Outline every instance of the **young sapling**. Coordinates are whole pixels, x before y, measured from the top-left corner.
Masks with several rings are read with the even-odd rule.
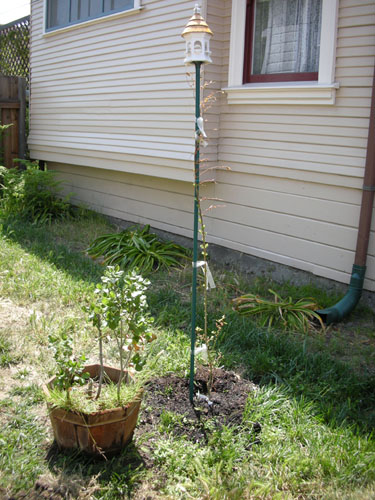
[[[124,371],[132,364],[136,371],[141,371],[144,361],[141,356],[141,351],[147,342],[153,341],[156,336],[151,329],[153,319],[147,314],[147,301],[145,292],[150,284],[150,281],[137,274],[136,270],[131,270],[126,273],[117,266],[108,266],[95,290],[95,299],[87,308],[92,322],[98,331],[98,338],[100,369],[99,384],[96,398],[99,397],[103,381],[103,335],[108,333],[117,343],[121,372],[117,387],[117,394],[120,401],[120,392]]]
[[[226,325],[225,320],[225,314],[221,318],[215,321],[215,329],[208,333],[208,329],[204,330],[198,327],[197,328],[197,333],[201,339],[206,348],[207,361],[209,369],[209,376],[207,384],[207,389],[208,395],[210,398],[213,384],[213,374],[215,365],[217,365],[221,357],[221,353],[217,349],[217,344],[220,333],[223,327]]]

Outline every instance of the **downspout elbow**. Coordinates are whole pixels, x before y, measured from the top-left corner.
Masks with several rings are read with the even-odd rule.
[[[325,309],[315,311],[319,315],[324,323],[328,325],[340,321],[353,310],[359,301],[362,293],[365,274],[367,266],[353,265],[351,278],[348,290],[344,297],[335,305]]]
[[[316,311],[319,315],[324,323],[329,324],[339,321],[352,311],[357,304],[361,296],[364,280],[366,268],[366,263],[370,234],[375,191],[375,143],[374,139],[375,135],[375,67],[372,88],[372,92],[366,156],[365,171],[363,183],[361,207],[359,221],[355,256],[349,288],[345,296],[335,305],[326,309]]]

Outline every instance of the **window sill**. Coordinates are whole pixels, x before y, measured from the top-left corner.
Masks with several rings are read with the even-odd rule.
[[[336,91],[339,87],[339,83],[323,84],[316,82],[294,82],[292,83],[280,83],[248,84],[224,88],[222,90],[226,92],[227,96],[228,104],[266,104],[309,105],[331,105],[335,104]]]
[[[135,14],[141,11],[143,7],[138,7],[131,9],[106,15],[102,15],[96,18],[90,19],[85,21],[79,22],[58,28],[52,28],[42,34],[47,37],[70,31],[101,22],[120,18]]]

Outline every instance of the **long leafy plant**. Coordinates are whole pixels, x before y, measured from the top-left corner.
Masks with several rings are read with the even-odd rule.
[[[316,310],[319,307],[314,298],[309,297],[300,299],[294,302],[291,296],[285,299],[271,289],[268,291],[273,295],[273,299],[266,299],[252,293],[243,295],[233,300],[234,307],[241,315],[258,317],[260,325],[269,327],[273,326],[281,328],[285,330],[301,330],[306,332],[311,328],[314,323],[320,325],[323,329],[324,325]]]
[[[161,241],[156,234],[150,232],[150,226],[147,225],[142,228],[136,226],[132,226],[121,232],[102,235],[96,239],[94,241],[87,250],[88,254],[95,258],[103,257],[105,265],[117,265],[123,269],[132,269],[137,268],[140,272],[145,273],[157,270],[163,267],[171,267],[181,265],[181,260],[187,259],[189,251],[183,247],[172,242]]]

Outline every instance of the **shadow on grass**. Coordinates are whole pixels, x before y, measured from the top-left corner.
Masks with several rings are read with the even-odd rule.
[[[93,488],[92,481],[100,488],[101,493],[106,493],[105,498],[128,498],[134,488],[140,481],[146,469],[146,465],[142,457],[134,443],[130,443],[121,454],[115,456],[107,459],[94,457],[75,451],[60,451],[55,443],[55,441],[48,451],[46,459],[50,470],[54,476],[59,478],[59,483],[52,488],[63,493],[67,496],[78,492],[68,490],[81,487]]]
[[[326,422],[333,425],[349,424],[364,432],[371,432],[375,427],[375,375],[357,374],[350,365],[335,359],[320,346],[320,351],[310,338],[257,328],[255,324],[248,319],[238,316],[234,311],[228,311],[227,321],[230,326],[222,336],[220,344],[227,366],[242,366],[246,377],[260,385],[275,384],[292,396],[313,402],[313,406],[317,415],[323,417]]]
[[[3,232],[7,238],[17,243],[28,252],[52,264],[58,269],[70,274],[76,280],[81,280],[90,283],[96,283],[99,281],[103,271],[102,267],[88,258],[84,254],[72,250],[66,245],[56,241],[49,230],[49,225],[39,226],[24,222],[18,221],[13,221],[9,222],[3,222]]]

